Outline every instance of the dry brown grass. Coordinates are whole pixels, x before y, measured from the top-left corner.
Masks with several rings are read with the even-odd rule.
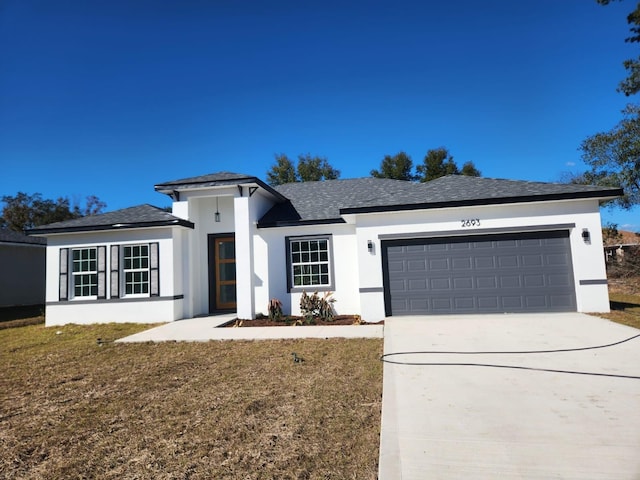
[[[611,312],[597,315],[625,325],[640,329],[640,277],[634,276],[630,276],[622,278],[609,278],[609,293]]]
[[[0,383],[0,477],[9,479],[80,478],[175,479],[235,478],[240,479],[374,479],[377,469],[382,381],[382,340],[321,340],[143,344],[115,344],[110,341],[149,327],[138,325],[69,326],[46,329],[40,325],[0,330],[0,360],[4,368]],[[295,352],[307,361],[294,365],[290,352]],[[97,337],[108,342],[98,347]]]

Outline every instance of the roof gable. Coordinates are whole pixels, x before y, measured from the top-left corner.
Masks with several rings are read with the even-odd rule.
[[[274,196],[280,201],[287,201],[279,193],[270,186],[255,176],[238,173],[228,172],[219,172],[199,176],[186,178],[160,183],[155,185],[155,191],[169,195],[177,199],[176,192],[207,188],[226,187],[236,185],[256,185],[262,188]]]

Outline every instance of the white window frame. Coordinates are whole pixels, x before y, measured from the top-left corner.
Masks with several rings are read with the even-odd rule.
[[[129,244],[121,246],[121,259],[122,283],[121,287],[122,297],[150,297],[151,281],[150,267],[151,257],[150,246],[147,242],[142,244]],[[139,274],[143,276],[146,274],[146,280],[129,282],[127,279],[128,274],[135,276]],[[127,269],[127,262],[128,258],[133,263],[135,260],[146,261],[146,266],[134,266],[132,263]],[[134,248],[146,248],[146,255],[133,255]],[[144,290],[146,285],[146,291],[134,292],[136,285],[142,285]],[[126,252],[129,248],[132,255],[128,256]],[[128,292],[128,286],[131,286],[131,292]]]
[[[287,282],[289,292],[297,292],[305,290],[314,291],[323,291],[334,290],[334,282],[332,236],[327,234],[298,237],[286,237],[287,261]],[[325,242],[326,248],[320,248],[319,242]],[[313,283],[314,277],[320,277],[320,281]],[[305,283],[304,278],[311,279],[311,282]],[[295,283],[301,276],[304,281]],[[308,272],[300,273],[300,269],[306,269]],[[321,281],[326,275],[326,282]]]
[[[70,279],[71,283],[70,293],[72,299],[97,299],[98,293],[98,247],[90,247],[72,248],[70,257],[71,271]],[[84,251],[93,252],[93,258],[91,258],[91,253],[89,253],[89,258],[82,258],[82,253],[80,254],[80,258],[76,260],[76,252],[83,252]],[[85,288],[89,288],[90,294],[83,296],[82,292]],[[77,293],[76,288],[82,289],[81,294]],[[89,282],[84,284],[84,281],[88,276]],[[80,270],[76,271],[76,265],[79,265]],[[94,282],[90,282],[93,276]],[[91,270],[92,262],[94,267]],[[83,270],[86,266],[89,269]],[[95,293],[91,292],[95,289]]]

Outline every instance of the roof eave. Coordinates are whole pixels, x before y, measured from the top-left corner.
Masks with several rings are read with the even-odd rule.
[[[617,198],[623,195],[623,189],[618,189],[614,190],[574,193],[565,193],[511,197],[490,198],[426,203],[421,203],[390,205],[346,208],[340,208],[340,215],[368,213],[380,213],[398,211],[403,211],[459,207],[525,203],[545,201],[574,200],[589,199],[597,199],[601,201],[605,201]]]
[[[344,219],[340,218],[335,219],[328,219],[306,220],[279,221],[273,222],[259,222],[257,225],[258,228],[270,228],[287,227],[310,226],[314,225],[337,224],[342,224],[347,223]]]
[[[78,233],[102,231],[113,231],[131,229],[149,228],[158,227],[183,227],[192,229],[196,226],[193,223],[183,219],[174,219],[176,220],[165,221],[143,222],[123,223],[119,223],[107,225],[81,226],[76,227],[38,228],[25,231],[27,235],[38,236],[42,235],[66,233]]]
[[[234,186],[235,185],[249,185],[253,184],[262,188],[281,201],[287,201],[288,199],[263,181],[256,177],[248,177],[236,179],[194,182],[158,184],[154,186],[155,191],[173,197],[176,192],[199,189]]]

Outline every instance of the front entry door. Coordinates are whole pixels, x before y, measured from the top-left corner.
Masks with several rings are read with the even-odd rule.
[[[235,241],[233,236],[229,235],[224,236],[216,235],[209,235],[208,240],[209,266],[209,308],[210,312],[222,310],[236,310],[236,273],[235,250]]]

